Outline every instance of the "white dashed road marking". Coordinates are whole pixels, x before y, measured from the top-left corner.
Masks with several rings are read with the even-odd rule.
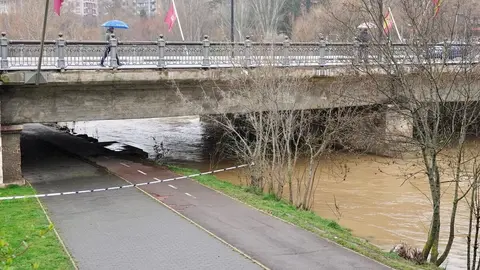
[[[5,197],[0,197],[0,201],[8,200],[12,200],[32,198],[39,198],[59,196],[66,195],[81,194],[88,193],[99,192],[129,188],[160,183],[195,177],[202,175],[214,173],[215,171],[207,172],[194,174],[190,175],[171,178],[167,179],[152,178],[156,181],[142,182],[144,183],[133,184],[103,188],[77,191],[74,191],[55,193],[38,194],[26,195],[11,196]],[[254,166],[253,162],[252,164],[246,164],[228,168],[222,169],[216,171],[226,171],[233,170],[249,166]],[[128,165],[123,163],[119,163],[126,167],[131,167]],[[172,185],[168,186],[174,189],[179,189]],[[147,176],[147,174],[139,170],[137,171]],[[191,196],[191,193],[186,195]]]
[[[186,195],[195,199],[196,199],[196,197],[188,193],[185,193]]]

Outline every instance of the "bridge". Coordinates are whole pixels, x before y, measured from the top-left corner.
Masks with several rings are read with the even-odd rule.
[[[66,41],[61,34],[56,40],[45,42],[39,81],[40,85],[35,85],[37,77],[36,71],[40,53],[40,41],[9,40],[4,32],[0,36],[1,130],[1,142],[2,149],[0,157],[0,184],[22,183],[20,144],[20,134],[24,123],[48,123],[52,122],[147,118],[241,112],[243,99],[219,97],[219,88],[228,94],[231,77],[248,75],[255,70],[250,68],[264,66],[287,68],[289,75],[313,81],[313,90],[306,92],[290,93],[298,109],[326,108],[348,106],[363,106],[383,103],[382,97],[373,95],[360,77],[347,78],[350,92],[357,96],[354,101],[338,98],[337,92],[345,85],[345,81],[338,83],[336,79],[345,80],[345,76],[327,77],[345,74],[349,69],[358,67],[389,65],[392,59],[385,59],[373,53],[379,49],[390,49],[396,62],[408,66],[414,66],[431,61],[435,64],[452,66],[465,65],[465,59],[431,59],[421,56],[420,48],[406,44],[369,44],[369,64],[361,63],[360,52],[366,48],[357,42],[347,43],[331,43],[324,40],[314,43],[297,43],[286,39],[282,42],[270,43],[256,43],[247,38],[244,42],[211,42],[206,35],[202,42],[168,42],[161,36],[155,41],[118,42],[114,36],[109,42],[91,41]],[[385,114],[386,129],[406,122],[398,117]],[[107,45],[111,49],[106,68],[98,65]],[[470,55],[468,64],[476,63],[478,56]],[[122,66],[118,66],[115,57],[118,53]],[[480,47],[475,45],[469,49],[473,51]]]

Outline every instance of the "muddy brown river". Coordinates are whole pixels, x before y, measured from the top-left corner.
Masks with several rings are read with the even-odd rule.
[[[313,211],[323,217],[334,219],[340,224],[351,229],[355,235],[363,238],[387,250],[395,244],[403,241],[415,246],[421,248],[426,238],[431,210],[429,199],[423,194],[429,194],[427,181],[421,176],[402,185],[404,172],[415,169],[415,160],[402,160],[370,156],[359,156],[347,154],[338,154],[333,158],[322,162],[321,173],[317,173],[317,184]],[[97,138],[100,142],[115,141],[120,142],[109,147],[118,150],[124,144],[131,145],[142,149],[153,156],[154,138],[171,150],[168,156],[169,162],[206,171],[211,168],[209,157],[204,141],[205,128],[197,116],[155,119],[64,123],[78,133]],[[468,215],[466,207],[462,203],[457,217],[456,238],[448,259],[444,265],[449,269],[466,269],[466,233],[468,229]],[[243,183],[245,180],[240,171],[232,171],[216,175],[220,178],[235,183]],[[442,208],[442,223],[447,224],[450,211],[450,204],[443,203]],[[445,224],[442,228],[442,246],[446,243],[448,228]],[[444,196],[449,197],[453,189],[445,189]],[[222,162],[218,167],[228,166],[230,162]],[[345,167],[348,172],[344,178]]]

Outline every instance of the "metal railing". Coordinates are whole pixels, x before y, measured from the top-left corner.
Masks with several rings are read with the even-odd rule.
[[[118,55],[123,68],[147,69],[186,68],[258,67],[266,65],[284,67],[302,67],[311,66],[315,67],[342,66],[362,63],[381,64],[416,64],[428,61],[459,63],[465,63],[468,56],[468,62],[477,61],[480,45],[450,44],[444,43],[442,52],[438,53],[438,44],[427,45],[399,44],[390,43],[365,45],[358,42],[344,43],[330,43],[321,38],[319,42],[310,42],[306,43],[292,42],[287,38],[282,42],[264,43],[252,42],[248,36],[244,42],[211,42],[207,36],[200,42],[176,42],[166,41],[162,35],[155,41],[131,41],[119,42],[113,34],[109,42],[95,41],[66,41],[60,33],[57,40],[45,42],[42,64],[42,70],[87,69],[100,69],[100,60],[108,46],[111,50],[105,62],[110,68],[119,68],[115,56]],[[0,39],[0,70],[33,70],[37,68],[40,52],[40,41],[32,40],[8,40],[6,33],[2,33]],[[460,48],[461,52],[469,51],[460,55],[460,60],[456,57],[451,57],[452,48]]]

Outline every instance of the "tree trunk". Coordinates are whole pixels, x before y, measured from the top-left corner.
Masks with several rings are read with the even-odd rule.
[[[451,214],[450,219],[449,238],[447,244],[443,253],[440,257],[436,262],[437,266],[441,265],[448,255],[451,249],[455,235],[455,224],[457,208],[459,199],[458,198],[460,175],[460,168],[462,160],[463,147],[464,139],[464,133],[460,142],[459,151],[457,158],[456,165],[455,185],[454,196],[452,207],[452,211]]]
[[[313,180],[313,157],[311,156],[309,161],[309,165],[308,180],[306,184],[306,190],[304,191],[303,202],[305,208],[308,202],[309,190],[310,185],[311,187],[311,183]]]
[[[474,206],[475,204],[474,203],[476,188],[475,185],[473,189],[472,189],[470,206],[469,213],[469,225],[467,237],[467,270],[474,269],[475,265],[475,261],[471,261],[471,249],[472,231],[473,219]],[[471,263],[473,263],[473,267],[471,269]],[[477,184],[475,180],[474,185]]]
[[[475,269],[475,265],[478,247],[478,240],[480,225],[480,208],[477,200],[476,208],[476,221],[475,236],[474,245],[473,256],[473,260],[474,264],[472,268],[473,269]],[[480,262],[478,262],[478,264],[477,269],[480,265]],[[478,198],[476,198],[477,199],[478,201]]]
[[[428,259],[428,254],[432,253],[431,259],[432,263],[436,261],[438,254],[438,244],[440,225],[440,190],[432,190],[432,193],[436,193],[435,194],[432,199],[433,203],[433,208],[432,219],[428,237],[427,241],[423,249],[422,254],[425,261]],[[433,262],[432,259],[436,259]]]

